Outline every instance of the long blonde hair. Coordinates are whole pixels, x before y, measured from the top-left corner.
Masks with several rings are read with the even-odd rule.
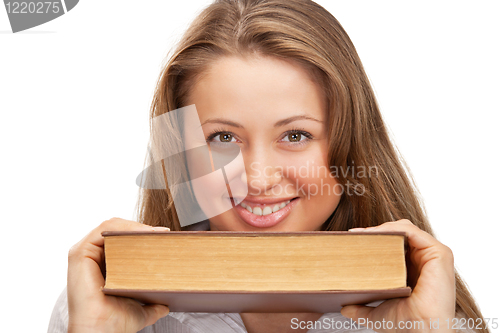
[[[365,190],[364,195],[343,195],[338,206],[323,226],[323,230],[346,230],[350,228],[374,226],[389,221],[408,219],[421,229],[433,235],[417,190],[409,171],[390,140],[372,89],[356,50],[347,34],[339,23],[327,10],[310,0],[217,0],[206,8],[193,22],[166,63],[158,80],[150,114],[151,119],[164,113],[184,106],[191,87],[215,59],[225,56],[250,56],[255,53],[298,62],[310,71],[324,90],[328,102],[329,164],[341,170],[360,167],[374,167],[378,171],[376,177],[357,177],[353,173],[338,174],[338,181],[345,186],[355,187],[362,185]],[[166,185],[167,190],[141,189],[137,213],[138,221],[155,226],[168,226],[172,231],[181,230],[171,195]],[[480,311],[460,277],[456,273],[456,310],[467,318],[482,318]]]

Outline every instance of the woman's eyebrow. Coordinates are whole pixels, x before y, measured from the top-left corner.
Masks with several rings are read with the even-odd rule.
[[[310,120],[322,123],[322,121],[310,116],[306,115],[295,115],[297,116],[292,116],[279,121],[274,124],[274,127],[279,127],[284,126],[292,122],[299,120]]]
[[[292,122],[299,120],[310,120],[322,123],[322,121],[317,119],[316,118],[305,115],[295,115],[297,116],[293,116],[277,121],[274,125],[274,127],[279,127],[284,126]],[[214,123],[223,124],[231,126],[238,128],[243,128],[244,126],[236,122],[231,121],[223,118],[210,118],[201,124],[202,126],[208,123]]]
[[[222,118],[210,118],[201,124],[202,126],[208,123],[214,123],[223,124],[239,128],[243,128],[243,126],[235,122]]]

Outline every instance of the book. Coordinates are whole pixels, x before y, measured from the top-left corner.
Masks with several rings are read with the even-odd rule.
[[[187,231],[148,232],[103,232],[106,270],[104,294],[134,298],[144,303],[158,303],[168,305],[171,312],[284,312],[288,313],[305,312],[326,313],[340,311],[342,306],[350,304],[364,304],[391,298],[410,296],[411,290],[407,285],[405,255],[405,234],[400,232],[385,232],[377,233],[318,231],[284,232]]]

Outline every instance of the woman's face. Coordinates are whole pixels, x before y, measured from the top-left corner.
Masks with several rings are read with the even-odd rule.
[[[274,58],[256,56],[247,58],[225,57],[216,61],[191,89],[187,105],[195,104],[206,141],[219,147],[232,143],[239,145],[243,158],[246,174],[242,179],[248,186],[248,193],[242,202],[231,209],[210,219],[211,230],[230,231],[297,231],[320,230],[322,225],[337,207],[342,192],[340,185],[330,173],[327,157],[328,140],[326,130],[326,100],[321,90],[306,70],[296,64]],[[244,198],[236,198],[237,203]]]

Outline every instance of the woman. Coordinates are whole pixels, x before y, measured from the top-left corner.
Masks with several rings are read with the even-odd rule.
[[[114,219],[103,223],[70,250],[68,277],[68,332],[94,331],[147,332],[304,332],[308,329],[291,329],[292,318],[304,322],[327,318],[341,320],[366,318],[373,322],[392,321],[440,320],[439,332],[455,331],[454,318],[461,317],[481,320],[482,316],[470,294],[454,269],[452,251],[434,238],[416,191],[389,139],[371,87],[352,42],[335,18],[320,6],[309,0],[224,0],[215,2],[202,12],[189,28],[161,74],[151,109],[151,119],[170,111],[195,104],[206,141],[218,145],[235,143],[240,146],[247,172],[248,196],[232,209],[194,226],[182,227],[169,190],[143,189],[137,222]],[[197,314],[173,313],[166,317],[169,308],[161,305],[143,306],[133,300],[104,296],[100,290],[104,280],[101,272],[103,252],[101,232],[105,230],[140,230],[167,227],[174,232],[180,229],[286,231],[317,230],[390,230],[405,231],[408,235],[411,257],[408,276],[414,293],[408,298],[386,301],[377,307],[347,306],[338,314]],[[65,329],[65,295],[61,296],[53,316],[51,327]],[[291,172],[289,166],[308,169],[306,175]],[[374,170],[375,174],[352,172],[347,170]],[[474,331],[487,332],[480,324]],[[330,173],[313,172],[328,169]],[[312,193],[313,188],[325,191]]]

